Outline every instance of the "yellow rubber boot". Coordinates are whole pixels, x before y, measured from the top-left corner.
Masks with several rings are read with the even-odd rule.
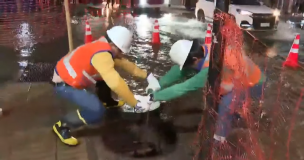
[[[68,127],[62,126],[62,122],[60,121],[59,121],[53,125],[53,130],[60,140],[65,144],[71,146],[75,146],[79,144],[77,143],[79,143],[77,139],[71,136],[70,131],[70,129]]]

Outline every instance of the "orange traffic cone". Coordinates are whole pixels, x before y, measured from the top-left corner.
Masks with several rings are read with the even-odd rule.
[[[291,48],[289,52],[288,56],[286,60],[283,64],[284,68],[286,65],[287,67],[291,67],[295,68],[299,66],[298,62],[298,58],[299,46],[300,34],[297,34],[295,38]]]
[[[89,24],[88,20],[86,20],[85,33],[85,43],[89,43],[93,41],[93,39],[90,25]]]
[[[158,20],[155,20],[154,25],[154,27],[152,35],[152,44],[159,44],[162,42],[160,42],[159,27]]]
[[[211,45],[212,41],[212,28],[211,24],[208,24],[207,27],[206,35],[205,40],[205,45]]]

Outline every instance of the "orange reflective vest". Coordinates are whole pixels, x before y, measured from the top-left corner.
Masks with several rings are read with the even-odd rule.
[[[261,77],[261,71],[257,65],[250,59],[245,55],[235,55],[231,54],[231,50],[230,49],[226,49],[225,51],[225,55],[223,68],[222,73],[222,78],[221,83],[220,94],[225,94],[229,92],[233,89],[242,89],[253,86],[258,83]],[[209,67],[209,65],[210,53],[207,53],[204,64],[201,69]],[[202,48],[206,50],[204,46]]]
[[[96,69],[95,69],[91,63],[91,60],[94,55],[95,54],[101,52],[107,52],[111,53],[111,49],[110,45],[106,42],[102,42],[101,40],[98,40],[91,43],[83,44],[85,45],[80,46],[71,52],[66,55],[59,61],[58,62],[55,69],[56,72],[64,82],[68,84],[73,87],[82,89],[96,83],[96,79],[97,80],[101,78],[99,74]]]

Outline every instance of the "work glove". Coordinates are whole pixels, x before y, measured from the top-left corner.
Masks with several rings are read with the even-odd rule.
[[[122,106],[122,110],[123,112],[136,113],[143,113],[148,111],[148,109],[147,105],[144,104],[140,102],[139,101],[135,107],[132,107],[127,104],[124,104],[124,106]]]
[[[138,102],[136,106],[134,107],[132,107],[126,104],[122,107],[123,112],[140,113],[144,113],[150,111],[152,111],[158,108],[159,108],[160,104],[160,102],[154,102],[150,100],[152,98],[149,96],[145,96],[135,95],[135,100],[136,98]]]
[[[158,80],[155,77],[151,72],[147,78],[148,84],[148,85],[146,89],[146,93],[152,93],[161,89],[161,87]]]
[[[158,101],[154,101],[153,96],[151,93],[150,95],[146,96],[140,96],[138,95],[134,97],[138,97],[135,99],[140,99],[140,101],[148,104],[149,106],[148,111],[152,111],[160,107],[160,102]]]
[[[127,104],[125,104],[122,108],[123,112],[139,113],[143,113],[149,111],[150,105],[149,100],[148,102],[146,98],[143,97],[145,96],[136,95],[134,96],[137,101],[137,103],[135,107],[130,106]]]

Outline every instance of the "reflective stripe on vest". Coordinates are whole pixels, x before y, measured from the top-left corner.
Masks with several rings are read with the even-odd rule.
[[[68,72],[70,76],[74,79],[77,77],[77,73],[76,72],[70,63],[70,61],[73,56],[76,52],[79,47],[84,46],[82,45],[78,47],[69,54],[68,55],[64,57],[63,61],[64,65]],[[85,77],[94,84],[96,84],[96,80],[94,79],[101,79],[101,76],[98,74],[90,75],[85,71],[83,70],[82,72]],[[99,41],[103,42],[107,42],[105,38],[103,37],[99,39],[95,41],[94,41],[90,43],[95,43]],[[109,51],[108,51],[108,52],[112,53]],[[98,53],[97,51],[96,53]]]
[[[71,52],[71,53],[64,57],[63,62],[65,66],[68,71],[69,75],[73,78],[76,78],[77,76],[77,74],[72,66],[71,67],[70,61],[73,56],[75,53],[75,51],[79,48],[76,48],[76,49]]]

